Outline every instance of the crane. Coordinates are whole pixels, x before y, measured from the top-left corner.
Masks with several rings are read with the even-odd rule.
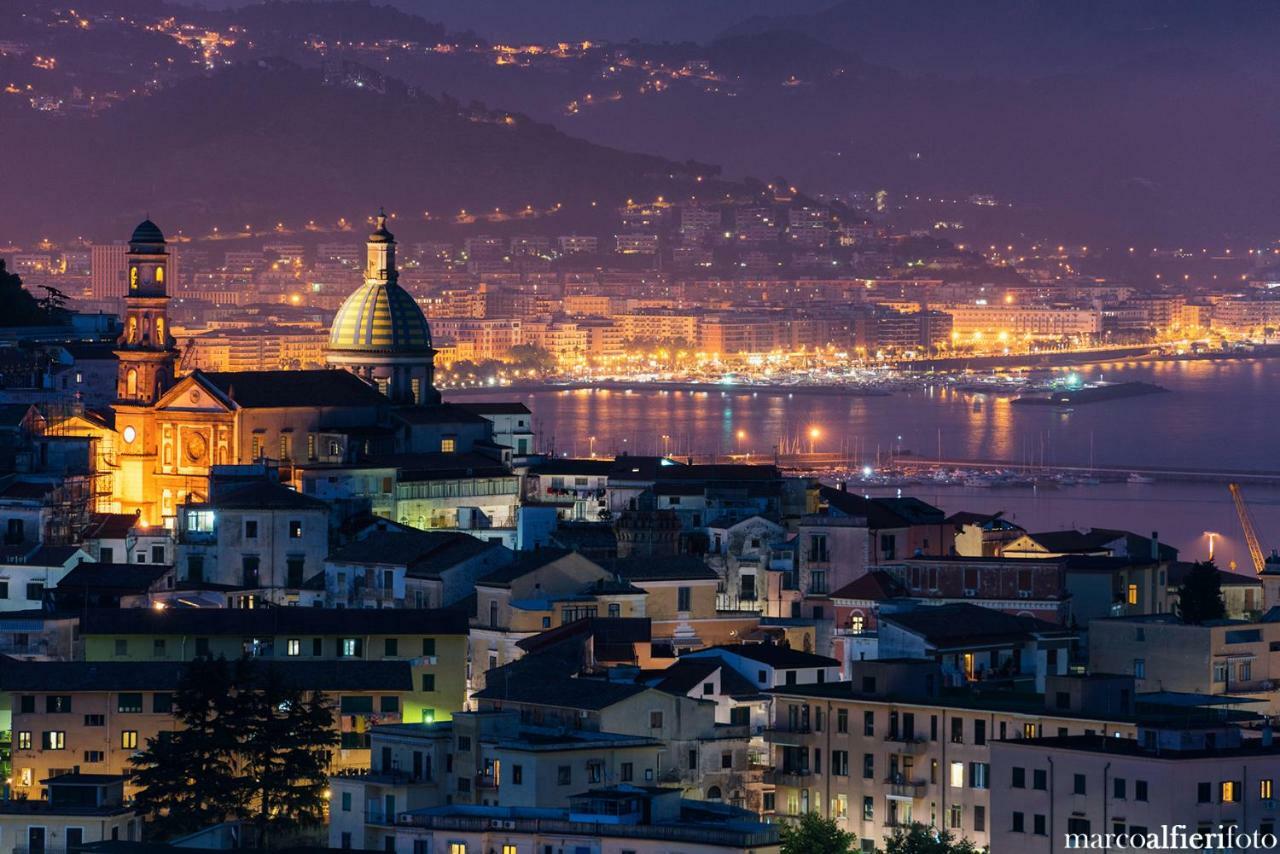
[[[1252,516],[1244,500],[1239,484],[1230,482],[1229,488],[1244,534],[1251,560],[1257,573],[1261,574],[1267,566],[1267,560],[1259,541]]]

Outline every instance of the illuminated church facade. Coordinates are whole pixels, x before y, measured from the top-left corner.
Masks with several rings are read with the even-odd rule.
[[[116,400],[105,416],[78,415],[66,429],[99,437],[99,466],[110,481],[108,510],[139,515],[145,524],[167,524],[184,504],[205,500],[212,466],[263,463],[280,467],[281,481],[297,483],[299,471],[331,466],[349,467],[360,459],[400,456],[480,455],[502,466],[510,461],[510,450],[493,442],[492,423],[460,407],[442,402],[434,384],[434,355],[428,323],[415,301],[397,282],[394,240],[382,215],[368,241],[364,284],[345,301],[332,323],[327,370],[177,373],[178,353],[167,322],[169,256],[163,232],[148,219],[136,228],[130,241],[123,331],[117,343],[118,370]]]

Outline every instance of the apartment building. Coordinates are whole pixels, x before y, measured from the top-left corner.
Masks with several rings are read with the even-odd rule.
[[[988,837],[992,850],[1048,854],[1086,846],[1116,850],[1244,850],[1252,846],[1222,841],[1192,841],[1192,834],[1275,834],[1280,812],[1275,790],[1280,749],[1267,729],[1260,737],[1247,737],[1239,726],[1202,717],[1201,722],[1140,726],[1136,735],[1117,738],[1100,732],[996,742],[991,749],[991,818]],[[1073,835],[1090,839],[1084,844],[1070,844]]]
[[[835,819],[841,827],[857,835],[865,852],[873,851],[894,828],[918,822],[945,828],[981,847],[992,844],[992,744],[1003,740],[1079,734],[1131,737],[1135,732],[1133,680],[1123,677],[1053,677],[1044,696],[1006,691],[943,690],[943,673],[935,662],[902,659],[854,662],[850,681],[774,688],[774,722],[765,739],[771,744],[775,792],[766,801],[767,811],[779,819],[814,812]]]

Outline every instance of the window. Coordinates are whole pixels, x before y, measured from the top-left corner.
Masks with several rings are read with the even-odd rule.
[[[1141,658],[1135,658],[1133,661],[1133,674],[1136,679],[1145,679],[1145,659]]]
[[[1220,784],[1220,801],[1223,803],[1233,803],[1239,801],[1240,785],[1235,781],[1222,781]]]
[[[964,788],[964,772],[965,770],[964,763],[959,761],[950,762],[949,783],[952,788]]]
[[[454,453],[456,450],[456,439],[451,437],[444,437],[441,440],[440,452],[445,453]]]
[[[114,639],[113,650],[115,656],[120,657],[127,656],[128,652],[128,643],[127,639]]]
[[[42,749],[47,750],[61,750],[65,749],[65,731],[44,731],[42,734]]]
[[[623,782],[631,782],[634,778],[634,767],[632,762],[625,762],[620,764],[620,780]]]
[[[571,784],[571,766],[567,765],[560,765],[557,770],[557,784],[561,786],[566,786]]]
[[[435,674],[424,673],[422,676],[422,692],[433,692],[435,689]]]
[[[985,789],[989,788],[989,780],[990,768],[989,763],[969,762],[969,773],[970,787],[977,789]]]
[[[71,695],[50,695],[46,697],[46,713],[70,713],[72,710]]]
[[[1079,795],[1083,795],[1087,794],[1086,776],[1083,774],[1074,774],[1073,779],[1073,793]]]
[[[842,750],[834,750],[831,752],[830,769],[832,775],[846,777],[848,776],[848,751]]]
[[[1125,778],[1116,778],[1113,782],[1113,796],[1115,799],[1122,800],[1126,799],[1127,782]]]
[[[986,721],[978,719],[974,721],[974,745],[986,745]]]
[[[1042,791],[1047,789],[1047,772],[1043,769],[1033,769],[1033,789]]]
[[[864,711],[864,724],[863,726],[864,736],[870,737],[874,736],[874,732],[875,728],[874,723],[874,711]]]
[[[339,653],[340,657],[363,657],[363,643],[361,639],[357,638],[342,638],[339,642]]]
[[[136,749],[138,745],[138,731],[134,730],[125,730],[121,732],[121,745],[122,749]]]
[[[963,735],[963,719],[959,718],[952,718],[951,723],[951,743],[961,744],[964,742]]]
[[[1041,836],[1047,836],[1047,825],[1046,816],[1043,814],[1036,814],[1033,818],[1033,834]]]
[[[166,641],[162,637],[157,639],[153,640],[153,657],[158,658],[163,658],[166,654]]]
[[[522,765],[513,765],[511,769],[511,781],[513,785],[522,785],[523,781],[523,769]]]
[[[1146,780],[1136,780],[1134,786],[1135,801],[1146,802],[1148,799],[1148,785]]]
[[[954,830],[960,830],[963,826],[963,806],[959,805],[952,805],[948,811],[949,814],[948,827]]]
[[[26,598],[31,601],[38,601],[43,598],[44,584],[37,582],[27,583],[26,590]]]
[[[286,559],[286,586],[293,589],[297,589],[302,587],[305,581],[305,558],[300,556],[288,556]]]
[[[691,588],[686,586],[682,586],[677,589],[678,599],[677,610],[681,612],[687,612],[691,610]]]
[[[1132,606],[1138,604],[1138,584],[1129,584],[1127,587],[1127,604]]]
[[[379,711],[384,714],[393,713],[398,713],[400,709],[399,697],[392,695],[379,697]]]
[[[153,545],[151,549],[151,562],[154,563],[160,564],[165,562],[165,553],[163,545]]]
[[[173,694],[166,692],[158,692],[153,695],[152,712],[159,714],[168,714],[172,713],[173,707]]]
[[[384,657],[394,658],[398,656],[398,638],[384,638]]]
[[[1211,784],[1208,782],[1200,782],[1197,786],[1197,803],[1209,803],[1211,799]]]
[[[976,832],[985,832],[985,807],[981,805],[974,805],[973,830]]]
[[[1224,662],[1219,662],[1214,664],[1213,669],[1213,680],[1216,682],[1226,682],[1228,677],[1228,665]]]
[[[352,809],[352,794],[349,792],[343,792],[341,796],[341,811],[346,812],[350,812]]]
[[[286,641],[286,655],[291,657],[296,656],[300,656],[301,652],[301,639],[293,638]]]
[[[422,638],[422,656],[427,657],[436,655],[436,643],[435,638]]]
[[[117,711],[123,713],[134,713],[141,712],[143,707],[142,693],[120,693],[118,696],[118,706]]]
[[[724,769],[731,770],[733,766],[733,754],[729,751],[724,751],[721,755],[721,768]]]
[[[863,800],[862,815],[864,820],[869,821],[874,820],[874,799],[870,796],[864,796]]]
[[[1016,811],[1012,812],[1012,824],[1011,831],[1017,833],[1025,833],[1025,818],[1024,813]]]
[[[257,539],[258,535],[258,521],[255,519],[248,519],[244,521],[244,535],[245,539]]]
[[[84,726],[89,727],[98,727],[105,726],[105,716],[101,714],[88,714],[84,716]]]
[[[1013,767],[1011,770],[1011,788],[1024,789],[1026,786],[1026,777],[1025,768],[1019,767]]]
[[[663,711],[650,711],[650,729],[661,729],[663,726]]]
[[[696,749],[691,749],[687,751],[687,768],[690,770],[698,770],[698,754]]]
[[[1273,781],[1269,778],[1264,778],[1259,781],[1259,798],[1265,800],[1270,800],[1273,796]]]
[[[83,754],[83,761],[86,763],[100,763],[104,761],[104,752],[99,750],[86,750]]]
[[[300,539],[302,536],[302,520],[290,520],[288,526],[288,535],[290,539]]]
[[[848,709],[838,709],[837,714],[836,729],[837,733],[844,734],[848,733]]]
[[[32,744],[31,733],[30,731],[22,731],[17,733],[17,745],[19,749],[27,750],[31,749]]]
[[[874,779],[874,754],[866,753],[864,754],[863,769],[863,779]]]

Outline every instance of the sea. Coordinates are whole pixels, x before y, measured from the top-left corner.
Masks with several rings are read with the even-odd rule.
[[[500,390],[446,394],[451,401],[519,399],[532,409],[540,450],[570,456],[665,453],[677,458],[737,455],[762,462],[771,462],[776,448],[837,453],[874,468],[894,456],[1009,461],[1016,470],[1055,465],[1186,468],[1225,473],[1220,482],[1194,482],[1157,478],[1155,482],[1003,487],[913,485],[856,489],[867,494],[910,494],[950,511],[1001,512],[1029,531],[1098,527],[1130,530],[1180,548],[1182,559],[1204,560],[1212,546],[1218,566],[1253,571],[1239,518],[1227,486],[1231,471],[1280,471],[1280,359],[1243,357],[1234,359],[1114,361],[1060,369],[1082,381],[1145,382],[1162,386],[1168,392],[1076,406],[1068,411],[1050,407],[1012,405],[1013,394],[969,391],[950,384],[920,384],[884,395],[790,387],[746,390],[715,387],[658,390],[638,384],[629,388]],[[1280,547],[1280,485],[1244,484],[1242,493],[1265,552]]]

